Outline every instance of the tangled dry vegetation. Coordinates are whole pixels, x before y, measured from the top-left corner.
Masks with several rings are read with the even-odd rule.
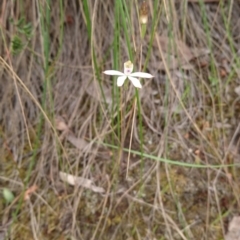
[[[113,44],[116,17],[113,0],[79,1],[63,1],[62,11],[59,1],[54,1],[48,6],[47,1],[11,1],[1,0],[0,86],[0,189],[6,188],[14,194],[14,200],[7,204],[1,195],[0,208],[0,239],[145,239],[232,239],[229,224],[239,213],[240,201],[239,166],[239,111],[240,81],[239,60],[240,38],[239,1],[216,1],[203,3],[187,1],[159,1],[152,44],[151,39],[155,1],[147,1],[150,13],[146,37],[142,43],[142,56],[139,55],[140,38],[137,10],[137,1],[126,1],[129,8],[128,25],[132,51],[136,53],[133,61],[136,68],[142,68],[140,63],[149,58],[146,71],[154,75],[154,80],[143,80],[143,88],[140,92],[143,139],[143,152],[161,159],[174,160],[172,164],[136,154],[131,154],[129,163],[127,154],[102,143],[114,144],[118,148],[120,141],[127,149],[130,143],[131,129],[133,125],[132,150],[141,151],[141,137],[138,130],[140,119],[133,114],[134,89],[129,83],[123,103],[125,109],[124,122],[125,139],[116,139],[117,109],[112,90],[115,83],[113,78],[103,76],[102,71],[113,68],[115,58]],[[123,64],[129,57],[126,34],[119,25],[120,30],[118,63]],[[21,34],[16,23],[24,14],[26,23],[32,23],[32,36],[28,39]],[[48,18],[44,11],[40,15],[40,10],[50,8],[49,48],[44,39],[41,22]],[[16,34],[23,44],[21,51],[15,54],[10,51]],[[201,164],[207,168],[183,166],[176,163]],[[90,33],[84,2],[88,4],[91,28]],[[61,10],[64,15],[64,28],[61,32]],[[212,167],[224,164],[234,164],[234,167]],[[173,30],[169,34],[169,24]]]

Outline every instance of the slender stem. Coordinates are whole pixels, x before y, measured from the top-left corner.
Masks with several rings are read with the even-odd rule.
[[[134,121],[136,113],[136,106],[137,100],[135,97],[134,102],[134,107],[133,112],[134,110],[133,115],[133,122],[131,128],[130,141],[128,151],[127,167],[126,175],[126,179],[128,179],[128,177],[130,157],[132,144],[133,134]]]

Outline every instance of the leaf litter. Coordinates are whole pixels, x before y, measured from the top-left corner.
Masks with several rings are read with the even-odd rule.
[[[103,193],[106,191],[101,187],[95,186],[92,180],[86,178],[75,176],[74,175],[63,172],[60,171],[59,174],[60,179],[64,182],[68,183],[68,184],[73,186],[82,187],[92,190],[94,192],[99,193]]]
[[[238,216],[234,216],[230,222],[228,227],[228,231],[226,235],[225,236],[225,240],[240,240],[240,217]]]
[[[217,190],[214,195],[211,187],[215,172],[210,169],[207,171],[192,169],[188,172],[182,169],[172,173],[173,166],[162,165],[146,159],[140,172],[136,167],[131,172],[131,178],[137,182],[144,171],[153,168],[157,170],[147,175],[147,182],[142,181],[144,185],[135,186],[125,182],[120,168],[117,185],[112,178],[108,184],[117,188],[118,181],[127,191],[133,187],[133,193],[129,191],[129,196],[142,200],[140,204],[123,197],[115,211],[112,210],[118,198],[113,191],[105,201],[105,205],[92,196],[93,190],[82,193],[76,187],[76,194],[66,194],[61,200],[53,197],[51,187],[46,180],[46,171],[52,168],[55,160],[57,168],[63,164],[61,154],[57,155],[57,148],[47,139],[55,139],[46,131],[37,156],[36,166],[31,175],[31,182],[36,180],[44,200],[55,209],[59,219],[48,214],[48,207],[39,204],[39,199],[32,198],[34,209],[31,216],[26,208],[22,208],[17,221],[13,226],[12,239],[21,232],[21,239],[33,239],[32,232],[39,234],[38,239],[94,239],[92,233],[96,231],[98,239],[195,239],[190,236],[202,236],[202,239],[223,239],[223,229],[218,220],[235,212],[239,213],[238,195],[239,191],[234,192],[225,176],[227,171],[232,171],[233,182],[237,184],[239,174],[238,169],[223,169],[217,182]],[[213,41],[213,55],[220,50],[228,55],[228,59],[233,59],[231,63],[227,62],[224,67],[227,71],[219,72],[219,83],[223,84],[215,96],[215,88],[209,84],[209,52],[204,34],[204,26],[199,2],[211,2],[192,0],[190,4],[183,1],[175,1],[181,4],[172,4],[171,8],[178,11],[179,22],[173,22],[174,27],[186,20],[186,44],[179,35],[174,39],[161,40],[164,60],[168,63],[168,53],[170,54],[169,62],[175,82],[179,87],[182,99],[194,121],[198,125],[202,120],[209,121],[208,140],[214,143],[220,154],[224,155],[225,140],[231,133],[227,128],[219,129],[219,124],[223,123],[235,126],[235,120],[238,124],[239,100],[232,93],[240,81],[234,77],[239,73],[238,69],[233,69],[234,59],[224,47],[228,45],[226,38],[226,29],[219,18],[227,12],[228,23],[234,26],[234,46],[238,47],[236,39],[239,39],[238,24],[234,24],[234,19],[239,17],[239,4],[235,0],[220,9],[218,4],[206,4],[206,17],[213,26],[209,34]],[[71,15],[74,19],[65,28],[62,50],[62,55],[58,60],[63,63],[57,70],[53,87],[55,115],[64,115],[75,120],[71,124],[63,121],[56,125],[61,134],[60,138],[65,140],[81,151],[72,151],[70,144],[65,146],[70,155],[69,172],[56,173],[56,177],[61,176],[68,185],[83,183],[81,190],[95,185],[96,181],[89,179],[77,179],[88,166],[91,174],[95,171],[99,174],[112,173],[114,161],[103,161],[94,154],[89,154],[83,163],[82,158],[76,159],[76,152],[82,152],[90,143],[83,137],[76,137],[75,132],[71,132],[70,128],[78,129],[88,115],[93,105],[99,110],[102,99],[98,88],[86,90],[84,84],[92,81],[95,69],[85,70],[80,67],[93,64],[89,48],[96,50],[96,59],[111,59],[100,63],[107,66],[112,65],[111,54],[107,55],[112,38],[114,18],[112,1],[100,1],[90,5],[90,12],[97,18],[84,19],[84,11],[85,7],[79,1],[81,7],[69,4]],[[146,122],[151,120],[150,124],[144,124],[144,136],[147,142],[155,130],[156,136],[152,142],[152,149],[147,149],[161,156],[172,157],[177,161],[199,161],[208,163],[217,160],[211,150],[207,148],[183,113],[177,111],[178,103],[171,89],[167,92],[165,88],[168,78],[162,82],[157,72],[165,69],[160,59],[158,50],[154,47],[147,68],[157,77],[146,84],[142,97],[150,92],[149,105],[142,104]],[[20,139],[17,145],[9,140],[9,147],[19,149],[16,154],[21,160],[21,152],[26,153],[23,131],[12,126],[21,126],[21,113],[16,105],[11,75],[6,82],[4,72],[0,84],[1,105],[0,133],[14,139]],[[41,95],[43,71],[41,63],[43,57],[36,60],[24,51],[18,64],[21,70],[14,66],[14,71],[29,82],[31,92],[39,99]],[[39,121],[38,109],[29,101],[29,97],[20,92],[29,125]],[[93,116],[93,121],[86,126],[87,131],[94,137],[98,134],[109,137],[102,131],[102,123],[97,109]],[[9,169],[17,170],[12,166],[6,170],[7,163],[13,164],[12,156],[6,156],[5,150],[1,163],[2,173],[12,177]],[[227,84],[221,77],[229,78],[233,104],[229,101],[223,102],[218,99],[227,100],[221,90]],[[100,26],[92,29],[92,42],[83,34],[86,29],[84,23],[92,20]],[[60,35],[53,22],[51,36],[53,43],[51,49],[56,52],[56,43]],[[13,177],[20,181],[27,171],[22,171],[32,159],[22,158],[24,164],[18,163],[21,170],[20,177],[15,173]],[[87,204],[92,198],[100,208],[94,213],[86,213]],[[58,221],[68,215],[64,229],[65,236],[59,236]],[[166,20],[163,13],[156,30],[157,33],[166,31]],[[59,15],[54,12],[59,10],[56,0],[51,7],[53,20],[57,20]],[[51,227],[46,236],[42,237],[41,220]],[[182,49],[168,49],[167,41],[177,42]],[[99,81],[112,89],[112,82],[104,77]],[[7,27],[8,9],[3,7],[6,12],[1,20]],[[188,82],[189,91],[184,91],[186,86],[182,84],[186,79],[197,80]],[[220,36],[220,48],[216,50],[215,46],[216,40],[215,36]],[[126,46],[121,51],[121,59],[127,56]],[[201,54],[192,47],[203,46]],[[181,9],[186,6],[188,11],[185,15],[181,14]],[[29,46],[35,50],[41,46],[36,37],[37,46]],[[194,71],[198,73],[197,78],[187,74]],[[203,69],[195,69],[195,60]],[[183,75],[178,70],[183,66],[186,70]],[[73,65],[80,66],[78,70],[68,67]],[[227,156],[225,160],[231,162],[235,160]],[[33,72],[28,64],[29,59],[33,66]],[[145,193],[138,195],[140,187]],[[1,207],[1,213],[7,213],[5,209]],[[151,14],[153,9],[152,1],[148,1],[151,5]],[[151,95],[151,91],[158,91],[155,95]],[[188,139],[181,138],[188,133]],[[135,147],[139,145],[134,137]],[[13,123],[9,124],[9,119],[14,119]],[[203,62],[196,58],[205,58]],[[131,14],[127,19],[134,19]],[[14,33],[9,29],[9,36]],[[39,19],[32,20],[37,24]],[[208,92],[204,86],[210,87]],[[188,149],[193,149],[189,155]],[[220,65],[216,64],[216,71]],[[176,129],[180,131],[176,136]],[[229,226],[229,233],[233,230]],[[69,215],[65,213],[68,208]],[[168,0],[162,2],[168,4]],[[56,234],[50,236],[51,232]],[[41,55],[41,51],[36,53]],[[220,236],[215,234],[220,232]]]
[[[106,191],[102,188],[94,185],[93,181],[89,179],[77,176],[75,176],[71,174],[60,171],[59,174],[60,179],[64,182],[66,182],[70,185],[74,186],[83,187],[91,190],[94,192],[100,193],[104,193]],[[58,116],[55,121],[57,130],[63,131],[64,137],[77,148],[80,150],[82,150],[88,146],[88,144],[86,140],[80,138],[76,138],[72,132],[70,130],[64,121],[62,117]]]
[[[59,116],[55,119],[56,129],[63,132],[63,136],[74,146],[78,149],[81,150],[85,149],[88,145],[88,142],[85,140],[81,138],[77,138],[74,134],[69,128],[62,117]]]
[[[193,65],[189,62],[192,60],[201,56],[207,55],[211,52],[210,51],[209,49],[203,49],[195,48],[193,49],[189,47],[183,42],[180,40],[174,38],[172,41],[169,37],[163,36],[159,36],[159,40],[163,53],[164,51],[164,56],[165,61],[168,65],[169,69],[175,69],[180,67],[183,69],[188,70],[193,69]],[[159,68],[164,70],[166,68],[165,67],[162,61],[159,66]]]

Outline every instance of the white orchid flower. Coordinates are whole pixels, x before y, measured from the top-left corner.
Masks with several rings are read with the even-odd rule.
[[[135,77],[144,78],[153,78],[153,76],[151,74],[142,72],[138,72],[132,73],[133,69],[133,65],[131,61],[128,61],[124,63],[124,73],[121,72],[116,70],[107,70],[103,72],[104,74],[111,75],[119,76],[117,79],[117,86],[121,87],[124,83],[127,78],[129,79],[136,88],[142,88],[142,86],[138,78]]]

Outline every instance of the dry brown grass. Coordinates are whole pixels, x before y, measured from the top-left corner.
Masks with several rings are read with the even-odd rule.
[[[93,48],[101,71],[113,67],[113,51],[111,47],[114,35],[114,25],[115,17],[113,0],[88,1],[92,25],[92,40],[88,38],[85,14],[82,1],[64,1],[64,29],[62,46],[60,26],[61,21],[59,1],[53,1],[50,6],[51,12],[49,70],[44,72],[45,59],[39,12],[39,7],[46,7],[46,1],[23,1],[22,4],[4,0],[0,4],[1,21],[0,56],[0,188],[8,187],[14,194],[16,199],[8,206],[2,199],[0,203],[0,239],[58,239],[217,239],[223,239],[226,232],[228,223],[233,216],[239,214],[239,167],[206,168],[200,169],[173,165],[145,158],[143,165],[140,156],[131,154],[129,166],[127,162],[127,153],[121,153],[100,143],[104,141],[118,145],[122,140],[116,138],[117,109],[115,105],[113,114],[106,108],[98,82],[93,57]],[[153,12],[153,1],[148,1],[151,15],[146,38],[143,42],[143,62],[145,61],[149,46],[152,49],[147,69],[155,78],[145,82],[140,94],[142,110],[144,141],[144,152],[154,156],[188,163],[215,164],[239,164],[238,140],[239,136],[239,96],[233,91],[239,84],[239,67],[234,57],[239,55],[240,42],[239,38],[240,28],[239,20],[240,4],[236,1],[231,1],[221,7],[219,3],[205,3],[206,15],[210,24],[208,37],[202,18],[203,13],[198,3],[177,2],[173,1],[162,1],[159,7],[159,21],[157,25],[152,46],[149,45]],[[30,41],[20,53],[14,56],[10,53],[11,40],[17,32],[17,27],[9,22],[10,17],[17,21],[24,12],[27,22],[33,23],[33,35]],[[138,131],[138,119],[132,122],[133,110],[130,106],[135,91],[131,87],[127,90],[124,102],[125,120],[129,124],[123,146],[129,148],[131,127],[133,122],[132,149],[140,151],[141,136]],[[59,175],[60,171],[92,180],[96,186],[104,188],[104,194],[83,187],[71,186],[61,181]],[[132,48],[138,51],[140,42],[136,9],[136,1],[127,1],[129,9],[133,32],[131,39]],[[112,102],[112,78],[100,75],[108,107]],[[129,56],[125,37],[121,31],[119,64],[125,62]],[[173,47],[169,50],[168,25],[173,24]],[[233,34],[228,36],[224,23],[223,14],[229,23],[229,28]],[[30,195],[28,200],[21,200],[27,188]],[[134,62],[138,68],[141,57],[137,53]],[[40,107],[44,95],[46,99],[45,105]],[[126,180],[126,168],[129,167],[129,175]],[[209,38],[213,46],[210,51]],[[232,39],[232,49],[228,38]]]

